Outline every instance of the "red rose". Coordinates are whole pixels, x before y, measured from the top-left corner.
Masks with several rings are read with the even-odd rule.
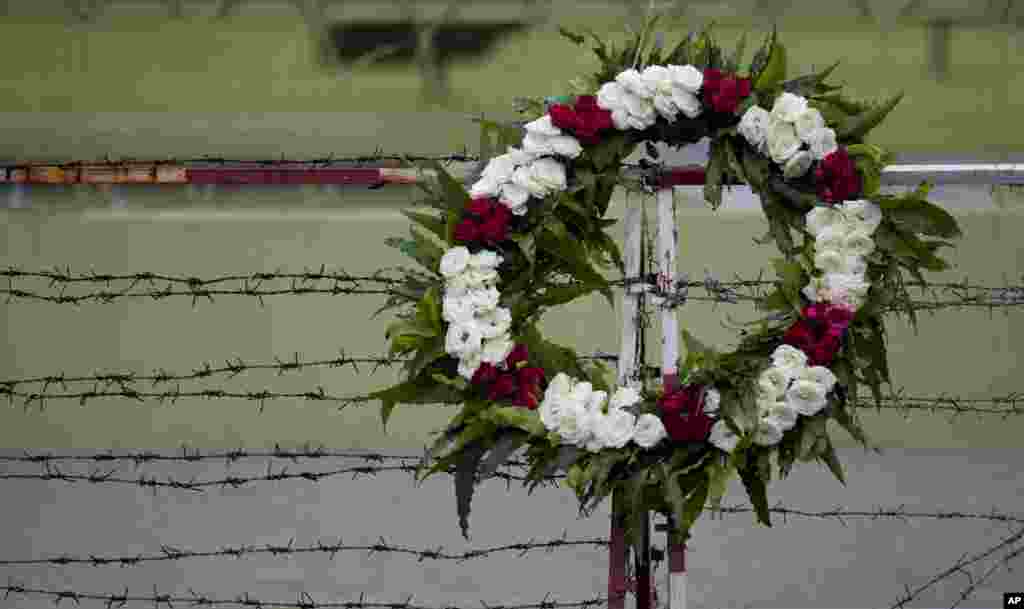
[[[494,244],[506,240],[507,236],[507,221],[503,221],[499,216],[493,216],[478,226],[478,237],[485,242],[489,244]]]
[[[496,203],[492,198],[477,198],[470,201],[465,208],[467,212],[476,216],[485,217],[490,215]]]
[[[839,147],[838,149],[823,158],[815,171],[818,195],[822,200],[832,203],[853,199],[861,192],[862,181],[853,161],[849,156],[845,148]]]
[[[492,364],[483,362],[474,374],[471,380],[471,384],[478,385],[486,385],[492,383],[497,379],[499,372],[498,368]]]
[[[575,107],[576,112],[583,113],[607,112],[603,109],[597,104],[597,97],[592,95],[584,95],[582,96],[578,96],[576,100]]]
[[[507,357],[505,362],[509,370],[515,370],[517,366],[520,362],[525,363],[527,362],[529,355],[527,346],[525,344],[517,343]]]
[[[510,373],[504,373],[499,375],[495,382],[490,388],[488,395],[488,399],[495,401],[513,395],[516,391],[516,382],[515,375]]]
[[[735,113],[740,100],[750,95],[751,91],[751,82],[749,78],[740,78],[734,75],[726,76],[719,69],[706,69],[704,73],[702,88],[707,102],[716,113]]]
[[[479,238],[480,234],[478,225],[468,218],[461,221],[456,227],[454,233],[455,240],[462,242],[474,242]]]
[[[538,398],[539,387],[531,385],[525,385],[521,384],[516,392],[516,396],[513,403],[517,406],[525,407],[531,410],[535,410],[539,404],[539,396]]]
[[[661,419],[668,435],[673,440],[679,442],[692,442],[705,440],[708,436],[714,421],[703,412],[703,406],[705,390],[703,386],[691,384],[683,387],[676,391],[665,395],[658,403],[662,413]]]
[[[526,385],[526,386],[537,387],[545,380],[545,373],[543,368],[537,367],[523,367],[518,370],[518,381],[521,386]]]
[[[841,346],[843,336],[852,318],[852,313],[844,307],[822,303],[818,303],[804,308],[801,319],[788,329],[783,338],[783,343],[790,345],[803,351],[808,357],[809,364],[813,366],[825,366],[833,361]]]
[[[551,117],[551,121],[554,126],[560,129],[570,131],[576,131],[578,124],[578,118],[576,112],[572,107],[562,104],[554,104],[549,108],[548,113]]]

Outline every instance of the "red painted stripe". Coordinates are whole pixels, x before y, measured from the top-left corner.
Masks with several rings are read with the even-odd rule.
[[[704,167],[697,165],[686,166],[673,168],[663,173],[658,186],[664,187],[694,185],[704,185],[705,181],[705,172]]]

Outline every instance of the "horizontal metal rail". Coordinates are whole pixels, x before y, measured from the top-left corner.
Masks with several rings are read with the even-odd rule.
[[[312,165],[292,162],[272,165],[264,162],[240,163],[205,167],[163,163],[148,162],[119,164],[29,165],[0,168],[0,184],[53,185],[81,184],[104,185],[146,184],[151,185],[242,185],[246,186],[319,185],[346,185],[377,186],[418,183],[433,177],[433,171],[406,167],[386,166],[369,167]],[[936,184],[982,185],[987,184],[1024,184],[1024,163],[908,163],[889,165],[882,173],[882,183],[886,185],[913,185],[926,181]],[[699,165],[680,165],[663,168],[659,186],[703,185],[705,179],[704,168]],[[459,162],[447,165],[446,170],[464,182],[475,173],[477,163]],[[623,169],[623,174],[638,177],[645,172],[638,167],[628,166]]]

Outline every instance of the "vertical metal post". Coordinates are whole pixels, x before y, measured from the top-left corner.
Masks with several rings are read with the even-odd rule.
[[[626,563],[627,553],[622,516],[625,501],[620,492],[614,491],[612,497],[612,507],[610,537],[608,595],[609,609],[624,609],[626,587]],[[632,383],[637,364],[638,332],[637,316],[640,296],[645,286],[627,283],[622,300],[622,326],[618,367],[618,386],[624,386]],[[641,259],[641,207],[627,198],[627,207],[624,220],[625,244],[623,254],[626,278],[635,278],[639,276]]]
[[[676,285],[676,262],[678,247],[678,231],[675,220],[675,207],[672,186],[658,190],[657,195],[658,228],[657,257],[660,266],[658,276],[659,288],[670,293]],[[674,543],[675,521],[670,513],[666,530],[666,546],[668,550],[668,575],[669,609],[686,609],[686,597],[685,545]],[[679,358],[679,337],[678,320],[675,307],[663,307],[661,313],[662,337],[662,373],[665,392],[677,389],[680,385],[677,363]]]

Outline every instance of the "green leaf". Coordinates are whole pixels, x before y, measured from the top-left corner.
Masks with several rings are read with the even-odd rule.
[[[464,537],[468,542],[469,520],[470,507],[475,488],[477,474],[477,468],[487,450],[487,444],[481,440],[474,440],[466,445],[463,449],[456,464],[456,470],[454,476],[456,500],[460,526]]]
[[[717,210],[722,204],[722,183],[728,160],[727,151],[728,143],[717,139],[712,139],[710,146],[709,159],[705,174],[705,183],[703,189],[704,198],[711,206],[713,210]]]
[[[413,379],[432,363],[446,355],[445,346],[445,339],[441,336],[437,336],[422,342],[415,357],[405,364],[405,368],[409,377]],[[454,384],[449,386],[457,387]]]
[[[777,35],[773,27],[770,51],[763,70],[758,74],[753,88],[758,91],[766,91],[772,89],[782,82],[785,77],[786,71],[786,52],[784,47],[777,39]]]
[[[861,138],[880,123],[895,107],[903,99],[904,93],[900,92],[879,105],[872,107],[866,111],[848,118],[840,123],[836,129],[837,139],[848,140]]]
[[[726,64],[726,71],[730,73],[737,73],[739,70],[739,63],[741,60],[747,44],[747,32],[743,32],[738,41],[734,51],[727,61]]]
[[[594,286],[586,284],[577,284],[568,286],[548,286],[544,288],[544,293],[535,300],[539,305],[551,307],[565,304],[591,293],[596,289]]]
[[[435,171],[439,183],[442,187],[444,193],[447,206],[449,211],[461,212],[471,200],[469,195],[461,183],[445,170],[439,162],[432,160],[428,160],[425,164]]]
[[[448,237],[445,222],[431,215],[407,210],[401,210],[401,213],[414,222],[418,224],[436,235],[441,239],[447,241]]]
[[[485,411],[481,415],[500,427],[512,427],[537,436],[543,436],[546,431],[536,412],[517,406],[504,406],[491,408]]]
[[[899,197],[881,197],[877,202],[883,211],[885,217],[893,221],[898,227],[911,232],[932,236],[946,238],[958,238],[963,236],[955,218],[943,209],[921,198],[911,195]]]
[[[758,521],[767,526],[771,526],[765,483],[758,473],[755,467],[748,467],[737,470],[754,508]]]
[[[841,61],[837,61],[820,72],[795,78],[782,83],[782,87],[784,91],[805,97],[809,97],[822,92],[823,82],[839,65]]]
[[[721,506],[721,502],[727,491],[728,483],[736,472],[728,464],[720,459],[715,458],[711,466],[708,471],[709,478],[708,485],[708,499],[711,505],[717,508]]]
[[[828,437],[826,435],[824,439],[825,449],[821,456],[821,460],[825,462],[835,477],[845,486],[846,482],[842,466]]]
[[[556,218],[550,218],[545,226],[545,230],[541,232],[538,247],[566,263],[576,279],[600,292],[608,302],[610,307],[614,308],[614,298],[608,281],[593,268],[587,260],[581,257],[578,247],[578,243],[569,236],[563,224]]]
[[[386,389],[368,394],[369,399],[378,399],[382,401],[382,421],[385,428],[392,411],[398,403],[415,404],[460,403],[464,401],[464,395],[450,387],[438,384],[428,376],[422,375]]]
[[[496,442],[482,462],[479,469],[479,478],[483,480],[492,477],[498,468],[510,459],[531,437],[528,433],[513,429],[502,429]]]
[[[573,43],[577,45],[582,45],[585,41],[585,37],[582,35],[573,32],[563,27],[559,26],[558,31],[561,36],[569,40]]]
[[[528,233],[526,234],[515,234],[511,235],[512,240],[515,241],[523,255],[532,268],[536,263],[536,241],[533,233]]]

